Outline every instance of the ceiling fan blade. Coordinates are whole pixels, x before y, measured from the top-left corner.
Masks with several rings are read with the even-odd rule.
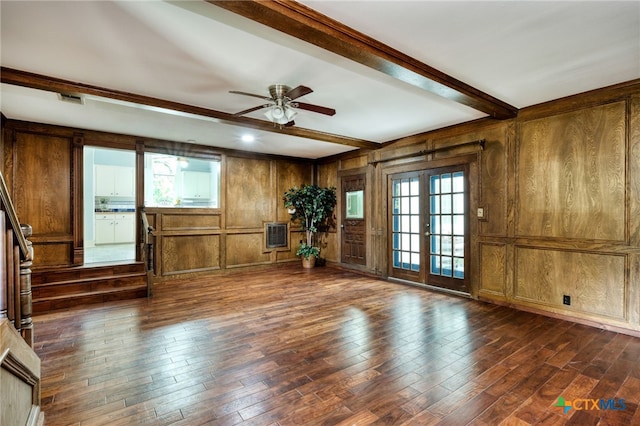
[[[332,116],[336,113],[335,109],[320,106],[306,103],[298,102],[296,102],[293,106],[301,109],[310,111],[327,115]]]
[[[261,109],[266,108],[272,106],[269,104],[264,104],[266,105],[262,105],[244,110],[237,113],[233,114],[235,116],[239,116]]]
[[[295,125],[295,122],[292,120],[284,124],[285,127],[291,127]]]
[[[300,97],[313,92],[313,90],[305,86],[300,85],[288,91],[284,96],[292,100],[296,99]]]
[[[266,96],[249,93],[240,91],[229,91],[229,93],[237,94],[254,97],[266,100],[272,101],[272,98]]]

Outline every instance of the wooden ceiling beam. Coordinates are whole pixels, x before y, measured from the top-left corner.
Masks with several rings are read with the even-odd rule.
[[[514,118],[517,113],[517,108],[429,66],[332,19],[300,3],[289,0],[206,0],[210,3],[237,14],[372,68],[399,80],[483,112],[494,118],[501,119]]]
[[[220,123],[246,127],[268,132],[276,133],[355,147],[363,149],[379,149],[382,145],[375,142],[307,129],[294,126],[290,127],[279,126],[267,121],[234,115],[220,111],[185,104],[131,93],[55,78],[9,68],[0,67],[0,81],[3,83],[58,93],[88,95],[137,104],[142,108],[155,108],[164,109],[177,114],[187,116],[192,115],[210,118]]]

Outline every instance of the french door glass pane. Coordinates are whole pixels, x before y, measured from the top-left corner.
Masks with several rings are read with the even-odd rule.
[[[452,219],[451,215],[443,215],[445,214],[441,215],[440,216],[442,230],[441,233],[446,235],[450,235],[452,232],[452,227],[451,223]]]
[[[419,177],[395,179],[392,180],[392,253],[392,257],[393,267],[410,271],[418,272],[420,268],[420,184]]]
[[[432,255],[431,257],[431,261],[430,262],[431,266],[430,270],[431,274],[440,275],[440,270],[441,272],[440,265],[440,259],[441,257],[436,255]]]
[[[412,196],[411,199],[411,212],[409,212],[413,215],[418,215],[420,210],[419,197],[417,196]]]
[[[431,235],[430,253],[434,254],[440,254],[440,241],[441,237],[436,235]]]
[[[446,173],[441,175],[441,193],[451,193],[451,185],[452,187],[451,175],[450,173]]]
[[[464,258],[460,258],[456,257],[452,259],[454,259],[454,267],[453,274],[454,278],[464,279]]]
[[[452,257],[448,256],[441,256],[442,269],[441,274],[441,275],[449,277],[453,276],[452,275]]]
[[[446,194],[441,196],[441,213],[446,214],[450,214],[452,211],[452,205],[451,194]]]
[[[411,228],[412,232],[419,233],[419,216],[417,215],[412,215],[411,218]]]
[[[452,237],[447,235],[443,235],[441,238],[442,244],[441,249],[441,253],[444,255],[452,255]]]
[[[454,215],[453,218],[453,234],[456,235],[464,235],[464,215]]]
[[[453,250],[453,255],[461,258],[464,257],[464,237],[459,237],[457,236],[453,238],[454,247]]]
[[[464,171],[431,175],[429,181],[430,221],[430,274],[461,279],[465,278],[464,263],[465,231],[465,187]]]
[[[460,171],[453,173],[453,188],[452,192],[455,193],[464,193],[464,172]]]
[[[397,181],[393,181],[392,186],[392,196],[398,196],[400,193],[400,189],[401,181],[399,180],[395,180]]]
[[[464,194],[462,193],[456,193],[458,194],[453,194],[453,213],[456,214],[463,214],[464,212]]]
[[[440,196],[436,195],[434,195],[430,197],[430,213],[433,214],[439,214],[440,212]]]

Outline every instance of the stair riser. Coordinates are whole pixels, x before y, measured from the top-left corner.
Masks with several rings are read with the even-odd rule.
[[[140,275],[124,278],[106,278],[98,281],[78,282],[66,283],[57,285],[53,284],[49,284],[45,286],[32,285],[32,297],[35,301],[40,298],[64,296],[65,295],[76,295],[96,291],[102,291],[111,289],[116,290],[123,287],[130,287],[135,285],[146,286],[146,275]]]
[[[126,300],[147,297],[146,287],[145,289],[139,289],[107,294],[101,294],[77,296],[78,297],[71,296],[65,299],[60,299],[52,301],[34,301],[32,306],[34,314],[40,314],[60,309],[65,309],[78,306],[109,302],[109,301]]]
[[[34,314],[39,314],[54,310],[95,303],[103,303],[108,301],[133,299],[147,296],[147,277],[144,264],[138,262],[133,264],[113,265],[105,265],[93,267],[75,267],[62,270],[57,269],[33,271],[31,283],[32,295],[32,309]]]
[[[94,278],[103,278],[134,273],[139,273],[144,272],[144,265],[140,263],[117,265],[94,267],[77,267],[61,270],[44,270],[38,271],[36,268],[32,273],[32,285],[46,284],[50,283],[80,280],[86,280]]]

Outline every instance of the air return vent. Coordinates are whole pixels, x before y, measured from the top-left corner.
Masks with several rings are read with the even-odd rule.
[[[60,101],[83,105],[84,104],[84,100],[83,100],[82,96],[74,94],[62,93],[58,93],[58,97]]]
[[[288,247],[287,237],[288,233],[287,223],[265,223],[265,234],[266,248]]]

